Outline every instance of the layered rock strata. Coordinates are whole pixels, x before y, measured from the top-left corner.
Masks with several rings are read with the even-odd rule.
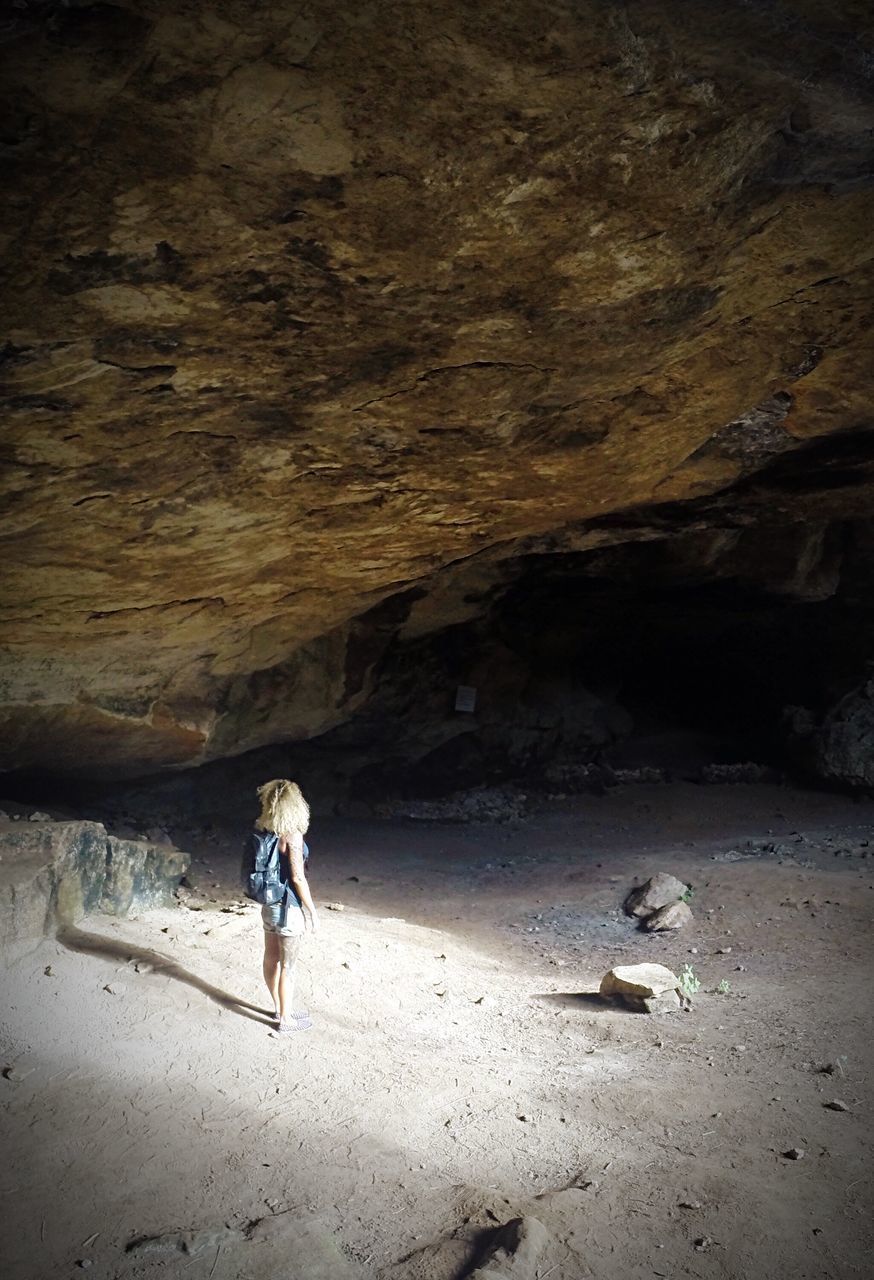
[[[5,24],[3,437],[0,768],[40,767],[109,775],[191,764],[274,742],[307,739],[344,721],[368,700],[375,664],[403,621],[427,631],[473,614],[509,559],[546,546],[586,549],[637,536],[653,511],[667,536],[685,523],[684,506],[718,501],[723,526],[740,509],[779,525],[841,519],[870,510],[872,359],[872,17],[856,2],[690,5],[678,0],[482,5],[433,0],[410,6],[204,0],[58,4],[20,3]],[[799,482],[757,491],[776,466]]]

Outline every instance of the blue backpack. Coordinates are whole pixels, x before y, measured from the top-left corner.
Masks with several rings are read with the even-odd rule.
[[[245,896],[262,905],[273,905],[289,899],[297,903],[297,896],[285,876],[285,870],[288,866],[287,859],[284,866],[279,847],[279,838],[275,833],[267,831],[253,831],[247,840],[244,848],[241,879]],[[303,848],[304,864],[308,861],[309,849],[304,840]]]

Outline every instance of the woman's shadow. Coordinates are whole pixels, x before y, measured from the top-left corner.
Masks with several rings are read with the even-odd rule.
[[[187,970],[174,960],[156,951],[127,942],[85,932],[70,924],[59,925],[56,935],[57,940],[69,950],[146,966],[151,970],[194,988],[222,1007],[264,1025],[274,1025],[274,1016],[271,1012],[226,992]]]

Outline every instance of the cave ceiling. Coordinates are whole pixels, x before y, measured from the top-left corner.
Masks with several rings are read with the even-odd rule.
[[[837,522],[870,514],[874,364],[874,17],[868,3],[763,0],[600,2],[243,3],[232,0],[20,4],[4,22],[2,457],[1,766],[129,772],[189,764],[320,733],[346,719],[368,696],[368,671],[398,627],[420,632],[462,618],[503,571],[529,551],[578,550],[695,527]]]

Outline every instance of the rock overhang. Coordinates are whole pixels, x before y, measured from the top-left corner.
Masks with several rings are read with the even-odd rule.
[[[395,17],[376,5],[350,24],[345,5],[273,6],[252,24],[249,4],[24,6],[11,40],[8,216],[4,474],[3,765],[126,774],[179,766],[332,729],[367,701],[369,672],[398,626],[438,629],[462,613],[467,579],[486,590],[529,548],[621,542],[628,526],[654,520],[662,537],[694,520],[788,524],[856,518],[870,501],[872,97],[857,6],[726,6],[717,14],[666,1],[653,5],[553,5],[546,16],[518,3],[485,10],[436,2]],[[848,478],[815,484],[837,456],[856,450]],[[799,480],[775,492],[768,479],[794,470]],[[425,603],[392,610],[413,591]]]

